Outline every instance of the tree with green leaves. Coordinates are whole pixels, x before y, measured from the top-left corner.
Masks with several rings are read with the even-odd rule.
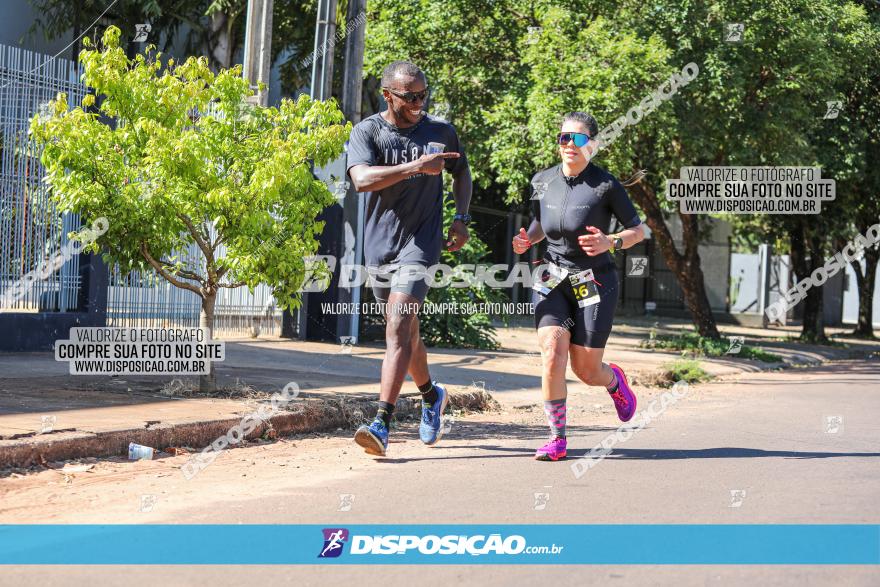
[[[849,193],[856,201],[854,219],[855,235],[865,235],[871,226],[880,222],[880,78],[877,74],[880,70],[880,64],[878,64],[871,79],[866,79],[861,92],[852,94],[850,104],[854,108],[853,117],[864,122],[863,146],[864,158],[864,172],[849,186],[843,186],[850,189]],[[873,333],[874,327],[873,302],[876,285],[876,277],[880,263],[880,242],[862,249],[864,268],[858,258],[851,263],[855,276],[859,302],[857,323],[853,335],[863,338],[875,338]]]
[[[662,39],[648,35],[643,39],[622,25],[612,3],[570,2],[455,0],[445,3],[385,1],[371,16],[366,65],[368,71],[376,70],[393,55],[423,63],[433,86],[436,101],[447,103],[469,151],[477,184],[491,192],[499,189],[505,203],[523,205],[531,194],[529,180],[534,172],[555,162],[556,150],[553,140],[563,113],[570,110],[586,110],[607,124],[633,106],[674,71],[671,53]],[[696,249],[697,238],[686,246],[687,259],[681,261],[664,220],[662,207],[656,199],[639,201],[671,266],[676,268],[682,286],[700,332],[715,337],[718,332],[707,301]],[[661,107],[640,123],[642,136],[624,136],[599,161],[614,173],[631,175],[637,164],[632,153],[644,149],[655,177],[660,164],[669,169],[669,148],[655,148],[652,143],[659,141],[668,145],[675,119],[670,107]]]
[[[871,20],[863,7],[851,2],[830,2],[810,3],[810,10],[797,11],[798,19],[790,18],[791,2],[773,2],[753,15],[761,19],[752,38],[746,37],[747,56],[759,55],[763,82],[748,93],[750,109],[743,128],[750,151],[763,155],[756,163],[779,165],[820,166],[823,177],[836,180],[836,200],[823,203],[820,215],[745,216],[734,219],[738,232],[774,243],[777,252],[788,252],[797,282],[808,278],[857,234],[863,234],[880,214],[880,176],[870,160],[877,157],[877,132],[880,116],[876,94],[880,49],[880,28],[876,16]],[[802,340],[814,342],[826,341],[824,318],[824,287],[814,286],[808,289],[803,304]],[[826,117],[828,101],[838,99],[844,104],[836,117]],[[744,163],[755,157],[747,151],[737,155],[735,146],[730,153]],[[861,265],[855,262],[860,293],[870,284],[860,280]],[[873,250],[864,252],[870,267]],[[766,40],[767,35],[777,36],[782,40]],[[768,9],[776,18],[767,19]],[[754,139],[764,139],[753,147]],[[866,298],[860,294],[860,306]]]
[[[529,179],[534,171],[552,165],[558,156],[552,140],[566,111],[579,110],[592,113],[604,127],[642,102],[648,95],[691,61],[676,62],[665,41],[657,35],[640,36],[626,27],[615,26],[618,15],[595,15],[591,12],[553,7],[542,13],[540,29],[533,30],[522,60],[528,67],[528,83],[522,92],[508,92],[486,118],[495,130],[497,147],[489,157],[490,164],[507,187],[508,201],[523,200],[530,192]],[[706,291],[699,258],[700,227],[697,216],[681,216],[684,249],[679,251],[666,219],[670,209],[658,196],[660,179],[681,165],[673,146],[678,119],[673,104],[661,104],[631,128],[627,128],[609,148],[599,154],[596,162],[620,177],[629,177],[642,168],[651,173],[630,186],[630,193],[643,212],[668,266],[676,276],[697,329],[702,336],[719,337]],[[685,102],[693,97],[693,89],[687,85],[670,102]]]
[[[880,50],[874,50],[868,57],[859,76],[840,90],[845,99],[842,110],[842,130],[847,131],[851,138],[849,150],[839,154],[855,161],[856,171],[843,184],[838,186],[838,192],[852,199],[854,213],[851,219],[853,230],[846,237],[849,241],[867,233],[869,227],[880,222]],[[860,258],[851,263],[855,276],[859,302],[857,323],[853,335],[863,338],[873,338],[873,302],[877,272],[880,265],[880,242],[872,246],[862,247],[863,267]],[[880,31],[880,3],[864,0],[863,5],[875,29]]]
[[[535,9],[552,3],[529,0],[447,0],[443,2],[394,0],[368,3],[368,19],[364,67],[365,77],[378,79],[384,67],[393,60],[404,59],[417,64],[427,73],[430,88],[432,113],[439,110],[452,121],[467,148],[475,184],[483,190],[497,190],[496,178],[487,162],[498,143],[494,128],[485,119],[486,112],[493,108],[499,99],[514,89],[527,85],[527,67],[521,59],[529,26],[538,25]],[[377,91],[364,95],[374,111],[380,110],[381,94]]]
[[[676,276],[698,332],[708,337],[719,336],[702,275],[699,245],[706,235],[707,218],[679,213],[664,195],[665,180],[678,177],[681,166],[758,165],[815,165],[821,145],[813,144],[811,132],[820,123],[826,101],[876,49],[876,33],[857,4],[832,0],[772,0],[758,4],[737,0],[703,4],[669,0],[646,4],[632,0],[614,2],[518,0],[449,0],[445,2],[387,0],[371,11],[366,70],[373,72],[391,57],[410,59],[424,66],[437,97],[449,103],[481,187],[504,184],[507,204],[522,203],[529,198],[531,173],[553,162],[556,148],[551,139],[565,110],[588,110],[604,127],[627,112],[691,61],[699,67],[699,75],[674,97],[625,130],[609,148],[600,153],[597,162],[619,177],[630,177],[643,168],[649,172],[628,190],[643,213],[666,263]],[[743,43],[725,41],[725,24],[744,23]],[[783,218],[809,231],[809,217],[772,217],[768,224]],[[823,252],[816,247],[801,270],[808,271]],[[681,248],[676,244],[671,218],[681,225]]]
[[[757,7],[737,0],[716,5],[695,5],[673,1],[652,4],[652,17],[645,19],[644,6],[631,1],[618,5],[615,18],[622,20],[620,29],[637,35],[636,45],[649,46],[652,39],[668,48],[666,64],[677,69],[692,61],[700,67],[700,73],[681,94],[626,130],[604,157],[612,169],[625,176],[638,169],[649,169],[649,174],[630,188],[634,199],[644,212],[666,262],[676,276],[700,334],[718,336],[704,289],[698,246],[703,235],[698,216],[674,211],[663,195],[665,180],[677,177],[681,166],[756,165],[812,165],[817,161],[818,145],[810,140],[810,132],[821,123],[826,99],[842,81],[854,75],[850,64],[865,59],[871,50],[872,31],[859,6],[837,2],[771,1]],[[825,262],[818,243],[793,237],[791,241],[811,245],[811,253],[796,258],[795,269],[799,276]],[[607,44],[598,35],[584,57],[587,64],[606,61]],[[586,95],[622,93],[613,85],[589,82],[576,86]],[[728,43],[723,35],[728,21],[744,24],[743,43]],[[679,251],[672,240],[667,219],[676,214],[682,228],[683,250]],[[786,220],[793,223],[791,235],[816,220],[805,217],[774,217],[766,220],[779,225]],[[621,115],[639,99],[620,100],[611,113],[613,119]],[[611,61],[610,67],[636,76],[631,65]],[[656,88],[661,80],[655,80],[644,87]],[[561,51],[562,40],[553,49]],[[640,74],[647,67],[637,66]]]
[[[168,282],[201,298],[201,326],[212,329],[216,296],[220,288],[255,287],[262,282],[271,286],[281,308],[299,305],[298,290],[306,273],[305,260],[316,253],[323,224],[314,220],[322,210],[336,201],[324,183],[312,176],[312,165],[323,166],[339,156],[350,131],[335,103],[314,101],[304,95],[269,109],[245,103],[253,94],[238,67],[213,74],[205,57],[162,63],[161,54],[152,54],[152,47],[130,60],[119,46],[120,29],[111,26],[104,34],[100,51],[86,37],[80,59],[84,68],[84,82],[96,92],[71,109],[63,93],[51,104],[49,116],[35,115],[30,130],[43,149],[41,160],[47,169],[47,182],[59,210],[78,212],[86,221],[103,216],[109,220],[109,230],[85,250],[102,253],[106,261],[117,264],[123,272],[153,269]],[[194,243],[202,254],[198,266],[188,265],[174,255]],[[213,370],[201,379],[201,390],[210,391],[215,384]],[[99,121],[100,115],[114,120],[113,126]]]

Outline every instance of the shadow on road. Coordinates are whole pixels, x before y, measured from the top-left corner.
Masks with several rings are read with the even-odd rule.
[[[764,450],[760,449],[731,447],[718,447],[703,449],[654,449],[616,448],[605,458],[613,460],[628,460],[701,459],[773,457],[806,459],[817,458],[852,457],[880,457],[880,452],[831,452]],[[589,454],[591,448],[568,450],[569,456],[575,458]]]
[[[611,460],[654,460],[687,459],[748,458],[770,457],[803,459],[853,457],[880,457],[880,453],[836,452],[804,452],[765,450],[730,447],[704,449],[617,449],[605,458]],[[493,454],[463,456],[454,454],[446,456],[402,458],[384,458],[382,462],[397,463],[437,460],[508,458],[514,456],[532,457],[537,447],[462,444],[464,445],[444,444],[438,447],[438,451],[461,449],[472,451],[476,449],[489,451]],[[590,448],[568,450],[568,462],[589,455]]]
[[[383,458],[382,462],[397,463],[437,460],[506,458],[513,456],[533,456],[538,445],[548,436],[547,425],[536,425],[487,422],[456,423],[436,447],[438,456],[402,458]],[[406,441],[418,441],[418,432],[415,426],[409,426],[404,429],[393,431],[391,443]],[[585,434],[599,432],[612,431],[616,428],[601,426],[568,426],[569,434]],[[465,450],[469,451],[482,450],[497,454],[476,455],[442,454],[449,450],[456,451]],[[497,443],[499,438],[511,441],[511,444],[518,444],[522,441],[534,442],[534,446],[504,446]],[[493,444],[460,444],[472,440],[492,440]]]
[[[532,456],[541,440],[547,437],[547,426],[485,422],[473,423],[457,423],[436,447],[437,457],[387,458],[382,462],[397,463],[437,460],[503,458],[518,456]],[[699,449],[665,449],[659,448],[647,449],[617,447],[605,458],[613,460],[723,459],[748,458],[786,458],[805,459],[828,458],[861,458],[880,457],[880,452],[833,452],[770,450],[736,447],[719,447]],[[392,433],[392,443],[418,440],[416,426],[404,426]],[[599,426],[568,426],[569,437],[595,432],[612,431],[616,428]],[[568,449],[568,461],[589,455],[593,445]],[[482,450],[494,454],[476,455],[460,455],[459,450]],[[460,443],[468,440],[493,440],[491,444]],[[536,446],[515,446],[520,441],[532,441]],[[498,444],[498,439],[511,440],[511,445]],[[458,454],[443,454],[454,450]],[[575,442],[590,442],[582,439]]]

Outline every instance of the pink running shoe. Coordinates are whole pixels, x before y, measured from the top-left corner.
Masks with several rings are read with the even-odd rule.
[[[613,400],[620,420],[626,422],[632,418],[636,410],[637,400],[635,394],[629,386],[625,375],[622,369],[612,362],[609,366],[615,373],[618,380],[618,390],[610,394]]]
[[[565,438],[555,437],[536,451],[535,459],[543,461],[557,461],[566,457],[567,442]]]

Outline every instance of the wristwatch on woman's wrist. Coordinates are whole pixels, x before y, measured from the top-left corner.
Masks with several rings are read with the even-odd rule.
[[[471,220],[471,215],[466,213],[464,214],[458,214],[458,213],[454,215],[454,220],[459,220],[464,224],[467,226],[470,224]]]
[[[623,239],[620,237],[615,235],[611,237],[611,246],[609,250],[612,254],[616,252],[616,250],[623,248]]]

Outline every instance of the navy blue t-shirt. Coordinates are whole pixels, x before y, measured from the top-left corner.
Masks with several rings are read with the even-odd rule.
[[[429,266],[438,262],[442,245],[443,175],[418,174],[376,192],[364,192],[367,199],[365,230],[365,258],[368,266],[415,264]],[[347,171],[357,165],[392,166],[416,160],[427,153],[428,142],[444,143],[446,152],[456,152],[462,154],[458,159],[446,159],[445,169],[456,174],[467,166],[467,161],[454,127],[445,121],[427,114],[413,127],[399,128],[389,123],[378,113],[363,120],[353,128],[347,148]]]

